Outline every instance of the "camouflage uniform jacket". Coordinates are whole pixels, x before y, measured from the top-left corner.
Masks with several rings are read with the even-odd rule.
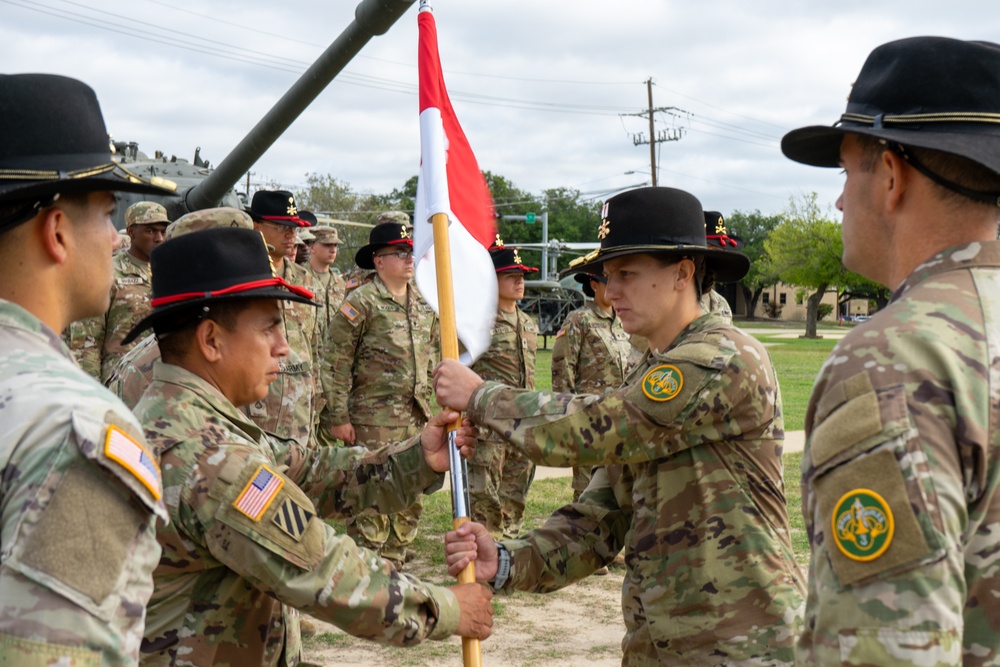
[[[312,449],[265,434],[210,384],[182,368],[158,362],[153,381],[135,410],[151,444],[162,456],[165,496],[172,524],[157,534],[164,553],[154,575],[155,588],[148,610],[142,664],[207,666],[296,665],[300,652],[297,608],[354,634],[388,644],[413,645],[427,638],[448,637],[457,627],[459,610],[452,592],[399,573],[376,554],[360,548],[347,536],[339,535],[319,517],[340,517],[365,507],[388,512],[408,506],[422,491],[438,489],[444,478],[427,467],[417,437],[401,445],[372,452],[363,448],[331,447]]]
[[[1000,524],[1000,241],[951,247],[918,266],[895,292],[888,306],[839,342],[820,372],[806,413],[807,440],[802,462],[802,505],[812,549],[806,623],[796,657],[814,664],[1000,665],[1000,573],[997,547]]]
[[[118,252],[113,257],[114,279],[110,296],[110,306],[105,315],[82,320],[70,326],[70,345],[84,370],[91,372],[95,367],[99,367],[99,380],[106,383],[121,357],[128,351],[129,347],[120,343],[136,324],[150,312],[151,281],[148,262],[140,260],[128,252]]]
[[[600,465],[578,502],[559,509],[544,526],[505,544],[513,556],[510,588],[545,593],[579,580],[610,561],[624,546],[627,566],[622,595],[625,625],[623,664],[776,665],[792,664],[794,643],[801,627],[805,585],[791,548],[781,465],[783,431],[779,388],[766,350],[756,339],[708,314],[690,324],[664,353],[647,353],[619,390],[600,397],[521,391],[487,381],[474,392],[469,417],[496,432],[503,432],[536,463],[549,466]]]
[[[292,438],[304,445],[308,444],[312,428],[315,385],[312,345],[317,314],[315,306],[292,301],[279,301],[283,315],[284,333],[291,352],[280,360],[278,379],[270,384],[268,397],[247,406],[243,410],[264,430],[283,438]],[[314,289],[311,277],[303,267],[286,260],[280,276],[291,284]]]
[[[400,427],[413,424],[414,404],[427,420],[434,414],[431,372],[440,358],[439,326],[436,314],[410,283],[407,287],[408,303],[407,309],[395,301],[383,281],[377,276],[373,281],[349,293],[331,323],[323,384],[328,413],[319,420],[323,425],[354,424]]]
[[[628,334],[624,332],[620,320],[612,314],[606,313],[592,301],[583,308],[571,312],[557,334],[552,353],[552,388],[555,392],[602,394],[608,389],[617,389],[624,380],[632,348]]]
[[[77,665],[83,667],[134,665],[138,659],[146,604],[152,592],[152,572],[161,552],[155,538],[156,518],[165,519],[159,470],[144,442],[138,423],[124,405],[78,368],[56,334],[18,305],[0,299],[0,571],[0,665]]]
[[[514,312],[516,316],[516,324],[510,323],[499,309],[492,331],[492,341],[489,349],[475,361],[471,368],[485,380],[494,380],[511,386],[530,389],[534,388],[534,373],[536,357],[538,329],[533,320],[518,307]]]
[[[159,348],[154,334],[149,334],[133,344],[131,348],[119,361],[107,382],[107,386],[130,410],[135,408],[147,386],[151,383],[154,365],[160,358]]]
[[[313,353],[318,367],[322,360],[326,345],[326,341],[331,322],[344,298],[345,294],[345,280],[331,268],[328,272],[320,273],[307,264],[304,268],[311,278],[314,295],[314,301],[317,305],[313,338]]]

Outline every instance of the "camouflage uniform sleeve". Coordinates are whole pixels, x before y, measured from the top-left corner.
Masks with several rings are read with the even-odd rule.
[[[339,535],[316,516],[316,509],[304,492],[260,454],[250,449],[229,457],[214,479],[194,480],[208,485],[207,497],[198,498],[192,510],[198,516],[205,542],[214,557],[258,589],[284,603],[331,623],[353,635],[394,646],[410,646],[427,639],[441,639],[455,633],[460,613],[456,598],[448,589],[425,583],[397,571],[376,553],[357,547],[347,535]]]
[[[692,447],[721,440],[756,437],[769,429],[776,416],[777,386],[770,363],[755,348],[702,343],[678,346],[655,358],[652,365],[638,381],[602,396],[575,395],[514,389],[494,382],[485,382],[472,394],[469,417],[513,443],[536,463],[549,466],[598,465],[641,462],[669,456]]]
[[[104,344],[105,321],[103,316],[97,316],[73,322],[66,329],[65,341],[78,365],[89,375],[100,381],[102,368],[101,359],[101,354]]]
[[[505,588],[537,593],[552,592],[582,579],[613,560],[625,545],[625,536],[630,524],[630,515],[619,507],[605,468],[595,468],[590,484],[577,502],[564,506],[551,515],[544,525],[515,539],[501,542],[511,554],[511,573]]]
[[[577,317],[571,313],[558,333],[553,348],[551,361],[552,391],[575,393],[576,381],[576,369],[579,359],[583,331],[582,331]]]
[[[327,518],[345,518],[370,508],[383,515],[404,510],[415,502],[421,494],[437,491],[443,485],[444,475],[434,471],[427,465],[420,443],[420,436],[416,436],[404,442],[370,451],[365,446],[305,448],[295,441],[288,441],[289,447],[285,452],[276,452],[276,458],[287,466],[285,474],[301,488],[314,504],[320,516]]]
[[[350,416],[348,412],[348,400],[352,385],[354,363],[360,342],[366,330],[369,317],[366,306],[358,297],[358,292],[354,291],[347,296],[336,313],[332,315],[327,339],[328,343],[325,355],[324,372],[321,379],[327,402],[327,409],[330,416],[329,423],[334,425],[350,423]]]
[[[50,440],[29,442],[15,464],[8,464],[4,484],[3,556],[0,572],[0,665],[135,665],[142,634],[141,612],[152,593],[151,573],[161,553],[155,537],[156,519],[166,520],[167,514],[159,500],[162,490],[159,472],[131,415],[119,416],[110,410],[103,416],[83,410],[67,415],[47,415]],[[68,424],[51,425],[68,417]],[[19,510],[14,522],[8,514]]]
[[[995,462],[988,463],[983,448],[995,419],[995,402],[973,398],[989,396],[987,374],[997,353],[974,335],[958,340],[959,333],[976,331],[975,323],[964,322],[967,294],[953,288],[937,292],[931,302],[941,318],[895,304],[864,330],[856,330],[835,348],[815,384],[807,415],[807,445],[802,461],[802,508],[811,545],[806,622],[797,649],[797,659],[815,664],[963,665],[993,664],[997,658],[995,604],[981,604],[997,587],[996,557],[981,558],[996,551],[997,508],[986,509],[996,484]]]

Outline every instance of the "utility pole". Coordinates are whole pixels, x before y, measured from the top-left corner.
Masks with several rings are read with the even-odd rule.
[[[542,259],[540,273],[540,279],[544,281],[548,279],[549,270],[548,263],[549,256],[548,239],[548,212],[547,211],[538,215],[531,213],[524,215],[501,215],[500,220],[512,220],[523,221],[529,224],[534,224],[535,220],[540,218],[542,225]],[[515,246],[518,244],[511,244]]]
[[[652,78],[646,80],[647,87],[648,107],[647,111],[631,114],[621,114],[629,116],[647,117],[649,126],[649,139],[647,140],[642,133],[632,136],[634,145],[649,144],[650,148],[650,164],[653,187],[657,186],[657,171],[655,145],[659,143],[678,140],[684,135],[684,128],[673,128],[656,133],[654,125],[654,112],[666,112],[673,116],[681,114],[687,115],[689,113],[674,106],[666,107],[653,107]]]

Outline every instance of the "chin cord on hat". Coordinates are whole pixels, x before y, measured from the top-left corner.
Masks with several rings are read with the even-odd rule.
[[[922,174],[937,184],[975,201],[987,203],[1000,207],[1000,194],[975,191],[955,183],[932,171],[907,151],[906,147],[898,143],[880,140],[890,150],[897,154]]]
[[[60,197],[59,193],[55,193],[40,200],[35,201],[27,200],[20,205],[16,204],[12,205],[13,211],[0,218],[0,234],[9,230],[32,218],[40,211],[53,205]]]

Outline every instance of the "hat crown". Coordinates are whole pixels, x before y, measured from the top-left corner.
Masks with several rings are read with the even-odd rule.
[[[848,101],[847,112],[872,116],[883,114],[919,114],[961,112],[1000,113],[1000,45],[979,41],[966,41],[941,37],[914,37],[886,43],[874,49],[865,62],[852,88]]]
[[[663,187],[647,187],[627,191],[609,198],[602,209],[602,219],[597,231],[601,242],[601,250],[625,246],[650,246],[669,250],[671,246],[689,246],[706,247],[706,240],[703,210],[700,203],[693,195],[678,189]]]
[[[126,211],[125,215],[126,227],[138,224],[146,224],[165,223],[169,224],[169,220],[166,209],[159,203],[148,201],[143,201],[132,205]]]
[[[256,230],[237,228],[212,228],[174,237],[153,249],[150,258],[152,281],[152,298],[157,299],[183,294],[212,292],[255,281],[275,278],[263,236]]]
[[[253,230],[253,221],[246,212],[231,207],[220,207],[218,208],[204,209],[186,214],[169,225],[165,235],[167,240],[193,232],[215,228],[239,228]]]
[[[308,226],[307,222],[299,217],[298,210],[293,194],[284,190],[276,190],[272,191],[256,191],[252,199],[249,213],[255,218],[298,226]]]

